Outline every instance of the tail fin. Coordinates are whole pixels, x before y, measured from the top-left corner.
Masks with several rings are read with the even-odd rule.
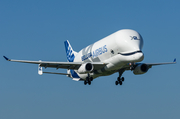
[[[66,51],[67,59],[69,62],[73,62],[76,54],[78,53],[74,51],[71,46],[68,40],[64,42]]]

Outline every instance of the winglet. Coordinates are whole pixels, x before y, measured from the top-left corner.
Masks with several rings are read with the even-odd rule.
[[[176,57],[173,62],[176,63]]]
[[[10,61],[10,59],[5,56],[2,56],[8,61]]]

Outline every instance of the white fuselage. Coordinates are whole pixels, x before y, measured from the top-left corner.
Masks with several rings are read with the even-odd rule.
[[[101,69],[96,71],[96,73],[90,73],[90,75],[94,78],[98,77],[99,76],[109,75],[114,73],[116,72],[125,66],[127,63],[138,62],[142,61],[144,57],[143,53],[141,52],[143,45],[143,40],[140,34],[137,32],[133,30],[127,29],[123,29],[125,30],[120,30],[90,45],[78,52],[75,57],[74,62],[99,62],[108,63],[105,68]],[[79,75],[81,79],[85,79],[87,76],[87,74],[77,74]]]

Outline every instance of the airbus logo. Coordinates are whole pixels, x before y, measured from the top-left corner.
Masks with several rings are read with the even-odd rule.
[[[137,36],[130,36],[131,38],[131,40],[141,40],[137,38]]]
[[[106,47],[106,45],[104,45],[104,46],[99,48],[95,50],[94,51],[82,56],[81,58],[82,60],[83,61],[91,57],[95,58],[102,54],[107,52],[108,51]]]

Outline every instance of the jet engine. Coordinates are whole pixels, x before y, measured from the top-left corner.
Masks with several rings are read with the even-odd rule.
[[[89,73],[94,69],[93,65],[90,63],[85,63],[81,65],[78,70],[78,73],[82,74]]]
[[[136,66],[133,72],[135,75],[143,74],[147,72],[149,68],[147,64],[140,64]]]

